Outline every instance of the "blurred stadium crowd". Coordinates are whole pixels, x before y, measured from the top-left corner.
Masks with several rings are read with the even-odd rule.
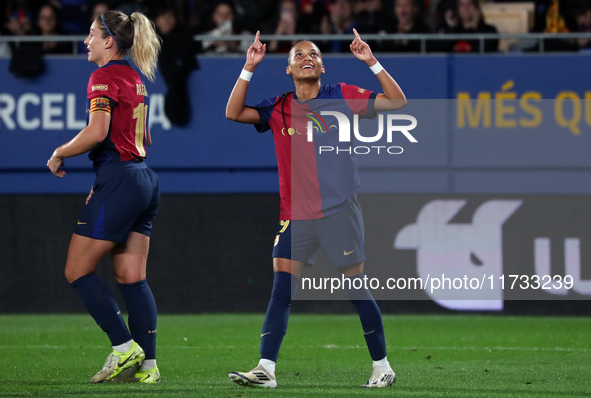
[[[85,35],[92,20],[109,9],[119,9],[128,14],[137,10],[142,11],[154,21],[162,37],[168,37],[170,42],[183,41],[195,34],[205,34],[213,36],[244,34],[254,34],[258,29],[263,34],[287,35],[298,34],[349,34],[354,27],[363,34],[407,34],[454,33],[472,34],[485,33],[520,33],[537,32],[560,33],[591,32],[591,0],[488,1],[468,0],[232,0],[213,1],[195,0],[125,0],[121,1],[53,0],[7,0],[4,4],[0,20],[0,35],[7,36],[41,35],[45,36],[68,35]],[[245,52],[250,42],[219,40],[203,40],[195,44],[195,51],[220,54]],[[479,52],[478,40],[429,41],[424,50],[431,52]],[[377,40],[370,42],[375,52],[419,52],[421,43],[415,40],[397,39],[393,40]],[[591,40],[584,38],[570,38],[563,40],[547,40],[544,51],[575,51],[591,47]],[[485,42],[484,51],[489,52],[514,50],[525,51],[537,51],[538,42],[505,43],[490,39]],[[73,47],[71,43],[47,40],[40,45],[44,54],[72,54]],[[323,52],[348,52],[348,41],[332,40],[328,39],[317,43]],[[292,45],[292,41],[269,41],[268,52],[286,53]],[[10,57],[14,43],[0,43],[0,57]],[[84,46],[79,46],[78,52],[85,53]]]

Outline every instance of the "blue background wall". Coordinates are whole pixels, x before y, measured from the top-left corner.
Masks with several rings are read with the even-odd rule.
[[[426,193],[591,193],[591,157],[587,156],[591,141],[591,100],[583,101],[587,92],[591,99],[591,75],[588,55],[476,56],[435,55],[422,57],[380,56],[380,61],[399,83],[409,99],[409,105],[399,112],[416,116],[419,126],[412,132],[420,143],[412,145],[402,137],[396,145],[405,146],[403,155],[359,159],[363,189],[367,192]],[[161,79],[150,85],[152,133],[155,145],[149,149],[149,164],[160,173],[164,193],[218,193],[251,192],[273,193],[278,191],[275,153],[271,134],[257,134],[253,127],[228,121],[224,115],[226,101],[244,61],[240,58],[201,58],[201,69],[193,73],[190,79],[192,118],[187,128],[170,127],[163,115],[163,100],[166,89]],[[56,180],[44,167],[54,148],[70,139],[84,126],[86,83],[95,66],[84,59],[47,59],[47,73],[34,80],[15,79],[8,71],[9,60],[0,60],[0,194],[85,193],[94,181],[90,163],[84,155],[66,161],[67,178]],[[268,57],[258,68],[252,80],[247,99],[248,104],[294,89],[291,80],[284,72],[285,57]],[[343,81],[373,90],[380,90],[379,83],[365,65],[350,56],[326,56],[325,61],[327,72],[322,83],[333,84]],[[479,97],[492,99],[480,105],[491,110],[491,125],[487,127],[482,113],[472,128],[465,112],[477,112],[477,100],[459,105],[458,97]],[[521,121],[533,120],[532,106],[538,109],[540,116],[536,127],[523,127]],[[463,107],[465,126],[461,127],[458,107]],[[508,122],[515,121],[516,127],[502,127]],[[555,101],[558,96],[566,97],[565,101]]]
[[[376,214],[377,232],[379,247],[393,257],[397,270],[417,271],[415,250],[395,250],[392,244],[400,229],[416,220],[423,205],[435,200],[468,200],[467,209],[452,221],[470,226],[472,213],[488,200],[519,200],[525,203],[504,228],[503,263],[507,273],[531,273],[535,268],[534,242],[540,237],[549,242],[547,259],[556,275],[565,270],[565,239],[579,239],[581,265],[589,264],[590,253],[588,196],[591,192],[591,102],[590,55],[513,56],[501,55],[467,56],[432,55],[423,57],[379,56],[381,62],[402,86],[410,102],[400,113],[416,116],[419,125],[412,132],[419,142],[413,145],[399,134],[391,145],[404,146],[404,154],[359,158],[362,191],[394,195],[360,195],[369,224],[370,214]],[[149,84],[153,145],[149,150],[149,164],[158,172],[164,193],[150,255],[151,284],[163,312],[196,311],[265,311],[271,284],[270,253],[278,212],[278,182],[272,134],[257,134],[253,127],[228,121],[224,115],[226,102],[244,61],[240,58],[200,58],[201,69],[190,76],[192,123],[184,129],[171,127],[163,116],[164,84]],[[85,197],[95,178],[86,155],[66,160],[67,178],[55,179],[45,166],[54,148],[72,138],[84,126],[87,78],[97,68],[83,59],[47,59],[47,73],[35,80],[18,80],[8,73],[8,60],[0,60],[0,260],[6,277],[0,280],[0,312],[81,311],[82,307],[63,277],[67,243]],[[255,72],[248,95],[248,104],[294,89],[291,79],[284,74],[285,57],[268,57]],[[379,84],[367,67],[352,57],[326,57],[325,85],[343,81],[375,91]],[[573,301],[526,302],[506,300],[505,311],[523,313],[588,313],[588,301]],[[442,311],[430,300],[415,302],[397,300],[383,303],[382,311]],[[297,306],[304,311],[350,311],[349,302],[308,302]],[[99,272],[116,289],[110,266],[104,263]],[[373,204],[375,199],[388,200],[390,217]],[[591,277],[588,267],[581,267],[581,278],[587,284]],[[23,283],[29,286],[27,297],[22,296]],[[239,306],[249,296],[248,308]],[[376,122],[364,121],[370,130]]]

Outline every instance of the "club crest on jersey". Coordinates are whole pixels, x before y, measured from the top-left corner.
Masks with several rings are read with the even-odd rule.
[[[106,98],[97,98],[94,103],[95,107],[100,109],[104,109],[109,107],[109,100]]]
[[[101,98],[96,98],[91,100],[90,102],[90,106],[89,113],[91,114],[97,112],[102,112],[111,113],[110,101],[108,98],[100,97]]]
[[[358,88],[358,92],[362,94],[366,91],[366,89],[360,88]]]
[[[108,85],[104,84],[97,84],[92,86],[92,91],[108,91]]]

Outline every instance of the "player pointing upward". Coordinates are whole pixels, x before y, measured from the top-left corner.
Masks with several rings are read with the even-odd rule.
[[[309,41],[298,42],[290,51],[285,72],[294,80],[295,91],[265,100],[253,107],[244,106],[250,78],[266,52],[266,45],[260,42],[258,33],[248,52],[244,68],[230,96],[225,114],[231,120],[255,125],[259,133],[271,129],[274,137],[278,163],[281,203],[280,221],[273,251],[274,284],[261,334],[260,361],[257,367],[247,372],[231,372],[229,378],[239,384],[263,387],[276,387],[275,366],[282,341],[287,329],[290,307],[304,263],[313,263],[316,252],[322,246],[330,265],[352,281],[364,277],[363,220],[355,192],[359,186],[356,164],[352,154],[319,154],[319,145],[338,145],[338,133],[314,134],[313,142],[309,142],[304,134],[307,118],[301,116],[315,114],[314,108],[328,102],[319,100],[337,100],[340,112],[351,118],[354,113],[374,118],[375,112],[399,109],[406,104],[405,96],[399,86],[375,58],[370,48],[354,29],[355,38],[350,45],[351,52],[370,67],[381,85],[384,93],[377,93],[342,83],[337,85],[321,85],[321,75],[325,73],[322,56],[317,46]],[[373,373],[363,387],[385,387],[395,382],[395,375],[388,362],[381,313],[369,290],[349,289],[346,293],[358,311],[373,364]]]

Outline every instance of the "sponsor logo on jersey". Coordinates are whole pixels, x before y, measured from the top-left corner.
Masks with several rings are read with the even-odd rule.
[[[97,84],[92,86],[92,91],[108,91],[108,85],[104,84]]]

